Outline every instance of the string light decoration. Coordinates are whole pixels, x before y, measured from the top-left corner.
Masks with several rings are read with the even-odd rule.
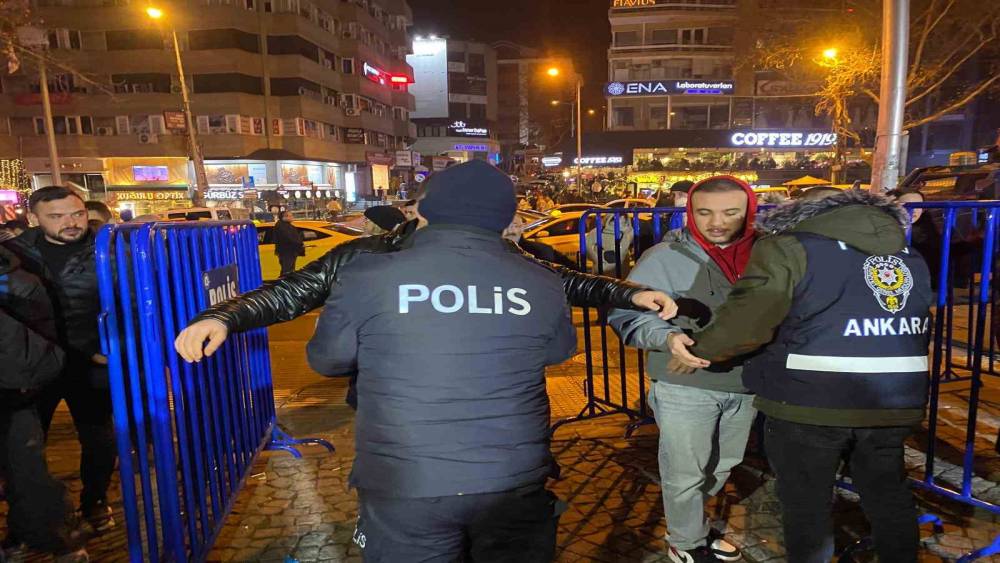
[[[21,193],[23,197],[27,198],[31,190],[31,184],[30,179],[24,167],[24,162],[20,159],[0,159],[0,189],[16,190]]]

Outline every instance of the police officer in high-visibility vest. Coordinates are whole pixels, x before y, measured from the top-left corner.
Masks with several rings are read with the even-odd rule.
[[[341,271],[307,349],[310,366],[323,375],[347,375],[357,370],[356,458],[350,481],[359,493],[359,519],[354,538],[366,561],[399,563],[413,561],[458,561],[466,554],[476,561],[544,562],[554,557],[557,516],[556,499],[544,486],[554,466],[549,447],[549,407],[544,375],[545,366],[566,361],[576,350],[576,335],[560,278],[552,270],[526,259],[502,239],[501,232],[511,223],[517,204],[511,178],[487,163],[476,160],[432,175],[417,209],[429,225],[413,234],[411,247],[392,253],[360,255]]]
[[[796,563],[830,562],[834,547],[831,520],[832,490],[841,460],[849,460],[851,476],[872,527],[875,548],[881,562],[916,562],[919,543],[916,508],[907,484],[904,462],[904,441],[924,416],[928,385],[928,348],[932,298],[928,268],[922,257],[906,245],[907,212],[886,198],[864,192],[821,189],[765,215],[756,225],[765,236],[756,243],[746,271],[709,327],[693,336],[697,343],[689,349],[698,358],[715,362],[762,350],[744,364],[744,385],[757,394],[755,406],[767,416],[765,443],[769,462],[777,477],[777,491],[782,504],[787,560]]]

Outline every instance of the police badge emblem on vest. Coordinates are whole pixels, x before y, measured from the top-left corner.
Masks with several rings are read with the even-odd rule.
[[[901,258],[894,256],[871,256],[865,260],[863,268],[866,282],[881,307],[886,311],[894,314],[905,308],[908,297],[913,287],[913,277],[908,267]]]

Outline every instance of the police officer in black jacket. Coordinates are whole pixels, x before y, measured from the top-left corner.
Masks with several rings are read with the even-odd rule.
[[[106,499],[115,466],[116,454],[112,422],[112,410],[106,359],[100,352],[98,325],[99,306],[94,236],[88,227],[88,215],[82,197],[66,187],[50,186],[35,191],[29,198],[29,215],[36,226],[4,245],[21,259],[22,268],[40,278],[47,292],[55,314],[57,342],[66,351],[66,365],[60,377],[41,391],[37,402],[42,425],[46,434],[58,404],[64,399],[68,404],[82,449],[80,472],[83,485],[80,501],[82,514],[96,530],[103,531],[115,525]]]
[[[415,234],[409,247],[395,253],[362,255],[345,268],[329,297],[307,349],[310,365],[319,373],[332,376],[358,373],[357,455],[350,481],[359,490],[359,520],[354,539],[368,562],[456,561],[467,551],[475,561],[550,561],[554,554],[557,515],[555,499],[544,487],[553,465],[549,447],[549,406],[543,368],[567,360],[576,350],[576,335],[559,275],[523,257],[500,238],[517,208],[510,177],[478,159],[433,175],[417,209],[430,225]]]
[[[65,355],[55,341],[55,324],[49,299],[38,278],[22,270],[18,258],[0,247],[0,381],[0,474],[6,481],[5,494],[9,507],[7,537],[3,544],[4,551],[12,550],[22,543],[33,549],[54,554],[58,563],[86,561],[88,556],[83,548],[86,538],[78,527],[74,512],[66,497],[64,486],[49,475],[45,456],[43,432],[35,402],[38,391],[58,378],[61,372]]]

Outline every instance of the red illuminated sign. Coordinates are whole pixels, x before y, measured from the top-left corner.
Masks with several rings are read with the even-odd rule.
[[[363,73],[366,78],[381,85],[396,84],[410,84],[413,82],[411,78],[405,75],[394,75],[390,73],[365,62],[363,65]]]

